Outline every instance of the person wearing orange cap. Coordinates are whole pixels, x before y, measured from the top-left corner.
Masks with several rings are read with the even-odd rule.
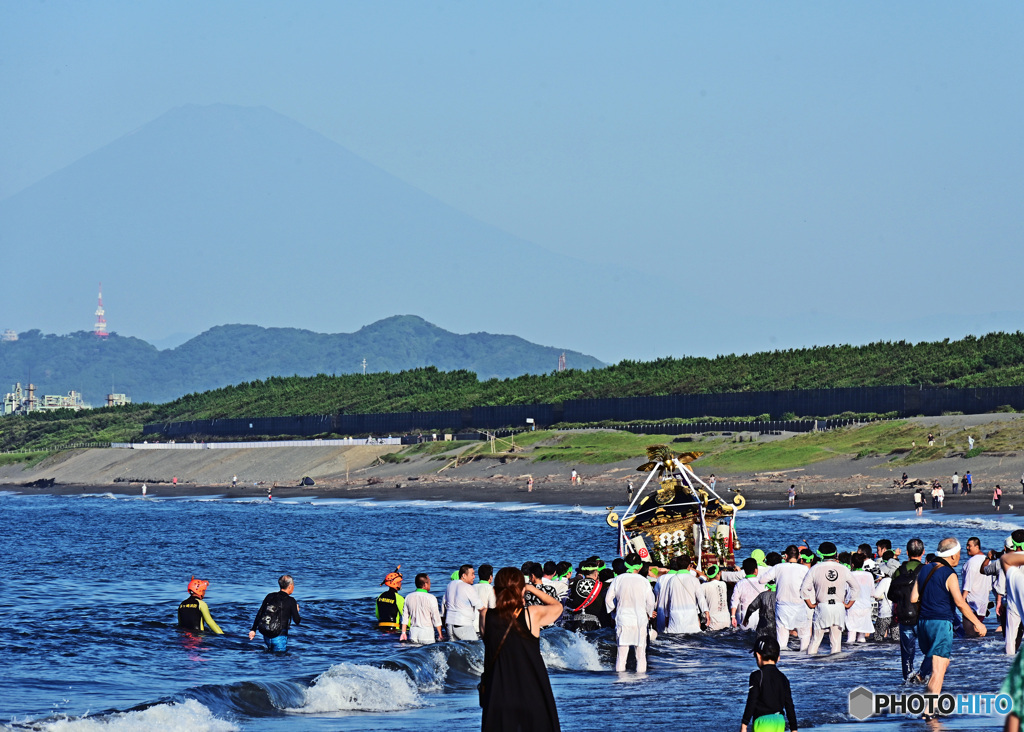
[[[217,634],[224,634],[212,618],[204,598],[209,582],[204,580],[197,579],[193,577],[188,584],[189,597],[178,605],[178,628],[195,631],[204,631],[208,625],[211,631]]]
[[[375,614],[378,621],[378,627],[382,629],[399,629],[399,623],[404,607],[404,597],[397,593],[401,590],[403,576],[400,572],[400,564],[394,572],[389,573],[380,585],[388,588],[376,598],[375,607]]]

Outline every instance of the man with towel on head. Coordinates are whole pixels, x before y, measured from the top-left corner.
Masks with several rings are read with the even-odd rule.
[[[965,627],[969,623],[974,626],[978,636],[985,637],[987,630],[961,594],[954,568],[960,563],[961,547],[956,538],[950,537],[939,542],[934,563],[923,566],[918,573],[910,598],[911,603],[920,603],[917,627],[919,645],[924,656],[931,659],[932,669],[926,688],[929,694],[941,694],[944,678],[950,663],[956,609],[961,610]]]

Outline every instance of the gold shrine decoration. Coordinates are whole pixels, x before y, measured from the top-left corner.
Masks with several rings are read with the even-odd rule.
[[[667,445],[660,444],[648,446],[646,450],[648,461],[636,469],[640,472],[652,472],[660,461],[668,469],[673,469],[678,461],[679,468],[687,468],[690,463],[702,456],[704,452],[693,451],[681,453],[676,456]]]

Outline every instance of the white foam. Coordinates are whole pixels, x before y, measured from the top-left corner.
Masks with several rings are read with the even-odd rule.
[[[912,517],[914,518],[888,519],[884,523],[896,525],[934,526],[1010,532],[1024,527],[1021,523],[1014,523],[997,519],[991,519],[972,517],[960,517],[938,520],[922,517]]]
[[[541,653],[546,665],[550,668],[581,671],[601,671],[606,669],[600,662],[597,646],[582,636],[560,629],[545,632],[542,636],[540,645]]]
[[[118,713],[98,717],[66,718],[42,723],[38,728],[47,732],[162,732],[233,732],[239,728],[231,722],[215,717],[209,709],[196,700],[188,699],[180,703],[158,704],[141,711]]]
[[[298,713],[326,713],[342,711],[358,711],[387,712],[421,706],[421,699],[414,684],[405,672],[358,664],[342,663],[334,666],[314,680],[313,685],[305,691],[305,700],[301,707],[286,710]]]

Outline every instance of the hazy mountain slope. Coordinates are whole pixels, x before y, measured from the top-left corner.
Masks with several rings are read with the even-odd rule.
[[[488,328],[501,314],[516,313],[509,329],[543,342],[598,342],[606,329],[630,327],[627,298],[608,298],[623,288],[632,276],[560,256],[474,220],[363,160],[336,143],[269,109],[216,105],[176,109],[0,203],[0,249],[24,254],[33,264],[62,272],[61,284],[32,277],[11,277],[0,291],[0,310],[26,317],[41,292],[83,312],[83,327],[89,327],[95,282],[103,280],[111,329],[127,333],[155,333],[206,329],[225,322],[257,322],[272,326],[299,322],[318,332],[338,332],[396,312],[416,312],[433,321],[451,322],[456,311],[468,330]],[[68,329],[50,315],[29,321],[33,327],[61,332]]]
[[[537,345],[514,336],[480,333],[460,335],[446,331],[415,316],[396,316],[365,327],[352,334],[318,334],[307,330],[239,325],[216,326],[175,349],[160,351],[142,340],[114,335],[103,342],[87,331],[63,336],[42,335],[37,331],[25,333],[18,342],[0,344],[0,384],[5,390],[16,381],[37,383],[37,394],[81,391],[87,401],[98,407],[111,389],[129,394],[135,401],[163,402],[185,394],[275,376],[355,373],[365,357],[368,372],[397,371],[432,365],[442,370],[470,370],[483,379],[512,377],[527,373],[546,373],[556,369],[560,349]],[[604,365],[595,358],[569,351],[566,358],[572,368],[589,369]]]

